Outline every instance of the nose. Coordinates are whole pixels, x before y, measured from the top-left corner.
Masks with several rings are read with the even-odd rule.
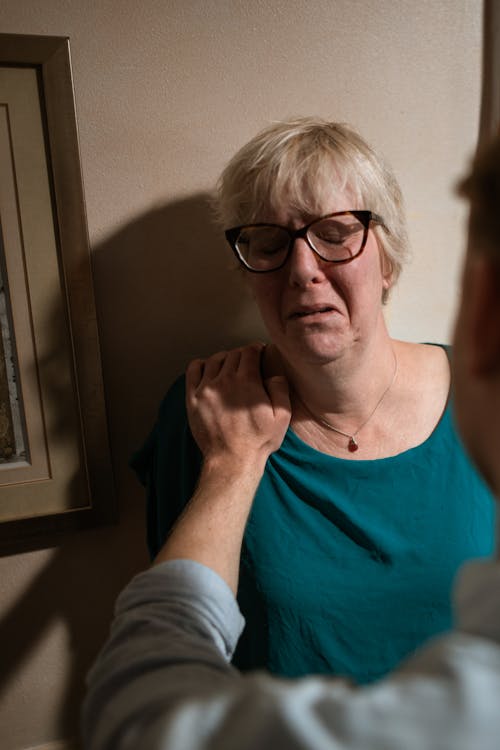
[[[305,238],[300,237],[295,239],[288,262],[289,282],[291,286],[298,286],[303,287],[312,284],[321,283],[326,277],[324,271],[324,262],[312,249],[308,244]]]

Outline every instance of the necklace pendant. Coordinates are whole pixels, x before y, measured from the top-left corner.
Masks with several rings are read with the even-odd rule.
[[[354,437],[352,435],[349,440],[348,447],[349,452],[353,452],[357,451],[359,447]]]

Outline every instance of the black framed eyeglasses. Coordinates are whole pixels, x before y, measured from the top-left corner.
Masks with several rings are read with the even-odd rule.
[[[225,236],[238,260],[247,270],[257,273],[264,273],[278,270],[286,263],[297,238],[304,238],[309,246],[322,260],[332,263],[347,263],[360,255],[365,247],[371,221],[385,227],[383,219],[378,215],[368,210],[353,210],[332,213],[318,218],[297,230],[292,230],[286,227],[269,223],[256,223],[230,228],[225,231]]]

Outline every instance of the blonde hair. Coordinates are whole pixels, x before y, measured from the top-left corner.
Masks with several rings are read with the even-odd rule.
[[[310,117],[302,117],[272,124],[260,132],[238,151],[223,171],[218,182],[214,203],[219,220],[225,228],[241,224],[265,220],[269,214],[285,206],[308,216],[314,216],[324,211],[324,197],[331,193],[333,185],[339,192],[349,191],[354,202],[353,209],[368,209],[378,214],[384,219],[384,227],[374,226],[384,258],[392,275],[393,283],[397,280],[408,252],[408,242],[402,194],[392,170],[356,132],[347,125]]]

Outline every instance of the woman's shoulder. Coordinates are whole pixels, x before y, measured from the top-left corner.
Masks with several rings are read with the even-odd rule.
[[[435,431],[442,419],[449,403],[451,379],[451,373],[448,354],[443,345],[421,344],[399,341],[393,341],[398,367],[397,378],[392,393],[393,416],[392,430],[399,438],[398,453],[424,444]]]
[[[176,377],[176,378],[167,389],[160,403],[158,411],[158,420],[161,422],[172,418],[174,414],[182,415],[186,414],[185,404],[186,384],[185,374],[184,373]]]
[[[401,341],[395,341],[394,345],[401,375],[401,380],[411,386],[412,390],[423,392],[431,391],[434,393],[439,392],[447,398],[451,383],[451,346],[439,343],[417,343]]]
[[[452,349],[450,344],[439,342],[412,342],[400,340],[393,340],[393,345],[395,346],[398,356],[402,356],[411,361],[419,363],[434,364],[439,363],[443,364],[448,363],[451,357]]]
[[[175,379],[168,389],[160,402],[155,420],[148,435],[138,449],[134,451],[129,461],[129,465],[141,476],[147,473],[156,453],[172,443],[179,442],[179,436],[188,430],[187,415],[185,405],[185,376],[181,375]]]
[[[144,484],[151,479],[151,472],[155,471],[162,475],[166,475],[170,469],[178,471],[181,466],[185,469],[191,471],[190,466],[194,467],[193,471],[197,471],[201,460],[199,450],[190,431],[185,402],[185,375],[178,376],[168,389],[160,404],[155,422],[143,443],[131,456],[129,464]]]

